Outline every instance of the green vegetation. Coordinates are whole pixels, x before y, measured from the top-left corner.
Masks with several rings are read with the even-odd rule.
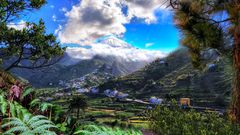
[[[134,129],[128,129],[112,128],[104,126],[92,125],[85,125],[81,127],[79,127],[81,128],[74,133],[74,134],[81,135],[142,135],[141,131]]]
[[[130,134],[134,134],[138,135],[142,132],[136,129],[135,129],[133,123],[126,122],[136,114],[132,112],[129,112],[123,108],[123,104],[115,101],[111,99],[103,98],[90,98],[86,99],[86,97],[82,95],[70,95],[59,99],[55,99],[53,94],[53,100],[50,102],[40,98],[47,93],[51,93],[53,89],[48,89],[43,90],[44,92],[32,89],[33,88],[27,87],[22,89],[20,84],[14,87],[15,89],[10,89],[10,93],[8,90],[1,90],[0,102],[0,106],[1,110],[0,114],[3,119],[1,122],[2,125],[0,129],[1,133],[6,134],[14,134],[18,133],[31,135],[36,134],[57,134],[61,133],[68,134],[72,134],[79,129],[81,129],[81,134],[85,129],[84,133],[87,133],[88,128],[85,127],[86,123],[92,123],[104,125],[98,127],[97,133],[101,130],[101,133],[105,134],[109,134],[116,133],[116,135]],[[101,105],[101,101],[112,101],[110,104],[106,102]],[[80,115],[80,108],[85,114]],[[91,108],[87,106],[90,104]],[[76,109],[79,111],[72,111]],[[28,99],[29,96],[32,99]],[[59,102],[60,99],[63,102]],[[130,130],[133,128],[135,130]],[[102,107],[105,105],[105,108]]]
[[[51,121],[47,120],[47,117],[39,115],[35,116],[31,116],[27,114],[24,114],[24,118],[22,119],[14,117],[7,119],[4,120],[9,121],[5,123],[7,124],[2,125],[2,128],[6,128],[9,127],[11,128],[2,134],[7,135],[12,134],[19,133],[22,135],[30,135],[41,134],[56,135],[56,133],[49,130],[51,128],[56,128],[56,127]]]
[[[225,119],[221,116],[218,114],[214,112],[204,112],[200,113],[193,110],[185,110],[181,109],[176,105],[178,104],[173,104],[173,106],[169,108],[170,107],[164,106],[159,106],[154,109],[154,110],[149,111],[148,115],[149,121],[149,127],[155,132],[161,135],[161,134],[168,135],[175,135],[179,134],[186,135],[217,135],[215,134],[222,135],[238,135],[240,132],[240,125],[236,125]]]
[[[5,132],[2,134],[12,134],[19,133],[24,135],[25,134],[31,135],[36,134],[47,134],[51,135],[56,133],[50,130],[51,129],[56,129],[56,127],[47,117],[40,115],[34,115],[25,107],[29,106],[23,102],[27,100],[27,96],[31,96],[31,90],[28,88],[21,92],[16,90],[20,88],[15,88],[9,93],[3,91],[5,90],[1,90],[2,92],[0,96],[0,113],[4,119],[0,121],[2,121],[1,129],[2,128]],[[19,92],[24,94],[19,95],[18,96]]]
[[[182,44],[189,49],[182,48],[172,53],[166,58],[156,60],[140,70],[129,75],[116,78],[110,74],[94,72],[84,76],[83,86],[78,87],[90,87],[99,85],[100,93],[87,93],[83,94],[75,89],[61,89],[55,88],[47,89],[33,89],[18,78],[11,75],[8,71],[14,68],[19,68],[34,69],[49,66],[57,62],[64,53],[64,48],[61,48],[54,35],[50,34],[46,34],[44,22],[41,19],[38,24],[29,22],[26,23],[26,27],[21,30],[8,27],[8,22],[14,20],[20,16],[24,11],[38,9],[47,2],[44,0],[20,0],[16,1],[8,0],[2,0],[0,4],[0,64],[5,67],[0,67],[0,134],[40,135],[44,134],[51,135],[61,134],[94,135],[141,135],[146,131],[151,130],[160,135],[176,135],[180,134],[187,135],[235,135],[240,134],[240,59],[240,20],[240,1],[224,1],[216,0],[211,2],[204,0],[177,0],[174,2],[170,0],[170,3],[174,11],[174,18],[177,26],[181,31],[182,35]],[[175,101],[171,104],[171,100],[190,97],[192,108],[201,108],[197,106],[212,107],[212,110],[226,110],[226,106],[230,101],[231,86],[233,86],[232,104],[229,113],[230,121],[225,113],[214,111],[206,110],[202,107],[204,111],[190,110],[191,106],[179,106]],[[101,60],[84,61],[81,65],[71,67],[73,70],[62,74],[62,78],[68,78],[76,77],[78,73],[84,74],[78,67],[83,67],[87,69],[102,65]],[[128,99],[121,99],[105,96],[102,92],[107,89],[117,90],[125,92],[129,95]],[[211,16],[219,11],[223,11],[227,13],[229,18],[222,21],[217,21]],[[153,105],[148,102],[151,96],[157,96],[163,98],[164,103],[160,106]],[[208,58],[203,59],[202,54],[209,53],[210,48],[214,48],[213,50],[219,54],[212,57],[212,59]],[[227,30],[223,29],[221,22],[228,22]],[[231,40],[234,47],[228,48],[227,40]],[[106,78],[113,79],[105,84]],[[12,58],[14,60],[9,63],[4,63]],[[24,61],[29,61],[29,64],[24,64]],[[102,70],[108,67],[102,66]],[[230,37],[230,39],[225,39],[225,37]],[[212,70],[210,66],[215,66]],[[40,81],[37,79],[32,82]],[[229,84],[233,81],[234,85]],[[215,55],[210,51],[211,55]],[[91,62],[95,62],[93,66]],[[59,69],[60,72],[64,71]]]

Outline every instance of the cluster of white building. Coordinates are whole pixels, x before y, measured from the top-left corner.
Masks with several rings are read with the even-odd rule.
[[[112,90],[108,89],[104,91],[104,94],[108,97],[112,97],[116,98],[121,99],[127,98],[129,95],[125,93],[120,92],[116,90]]]
[[[85,82],[85,78],[86,79],[84,75],[83,77],[71,80],[67,83],[61,82],[61,85],[67,88],[72,88],[81,89]]]

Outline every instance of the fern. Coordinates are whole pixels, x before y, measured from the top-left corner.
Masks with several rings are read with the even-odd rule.
[[[31,87],[26,87],[28,88],[25,88],[21,96],[21,99],[23,99],[34,91],[35,90]]]
[[[4,95],[0,95],[0,109],[2,114],[5,115],[6,115],[8,105],[8,101],[4,98]]]
[[[74,134],[79,135],[142,135],[141,131],[135,130],[127,130],[123,129],[125,130],[118,128],[112,128],[104,126],[90,125],[86,125],[82,127],[79,127],[84,130],[79,130],[74,133]]]
[[[34,106],[40,105],[41,102],[40,99],[35,99],[31,101],[30,106],[32,107],[36,107]]]
[[[42,112],[43,112],[48,110],[52,108],[54,105],[50,103],[44,102],[42,104],[41,102],[40,109]]]
[[[51,121],[47,120],[47,117],[41,115],[33,116],[29,114],[26,114],[23,119],[16,118],[12,117],[13,118],[4,119],[8,122],[3,125],[2,124],[2,128],[10,127],[10,129],[3,133],[3,135],[19,133],[22,135],[32,135],[41,134],[52,135],[56,135],[56,133],[52,131],[49,130],[56,127]]]

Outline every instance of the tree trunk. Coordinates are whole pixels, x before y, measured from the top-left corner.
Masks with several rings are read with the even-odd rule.
[[[240,23],[239,25],[235,27],[234,32],[234,41],[233,58],[233,65],[234,71],[233,86],[232,97],[232,101],[230,109],[230,119],[234,122],[240,123]]]

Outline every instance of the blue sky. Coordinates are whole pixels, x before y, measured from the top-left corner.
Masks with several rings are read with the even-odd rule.
[[[120,0],[67,0],[48,0],[47,4],[43,6],[40,10],[36,10],[23,14],[15,23],[22,21],[38,22],[41,17],[45,21],[47,33],[55,33],[62,46],[79,47],[84,46],[81,51],[81,55],[89,55],[90,51],[95,51],[95,54],[108,52],[110,50],[115,53],[121,52],[124,57],[138,57],[145,56],[142,58],[151,57],[155,58],[164,56],[164,54],[173,51],[179,47],[179,33],[173,23],[172,13],[165,8],[162,8],[161,0],[151,0],[147,1],[143,0],[134,0],[131,2],[126,2],[124,6],[119,6]],[[97,39],[109,35],[115,35],[135,47],[135,50],[129,50],[118,48],[116,49],[108,45],[109,50],[94,43]],[[134,53],[138,54],[136,56],[132,54]],[[85,49],[89,47],[89,51]],[[100,52],[99,50],[104,50]]]

